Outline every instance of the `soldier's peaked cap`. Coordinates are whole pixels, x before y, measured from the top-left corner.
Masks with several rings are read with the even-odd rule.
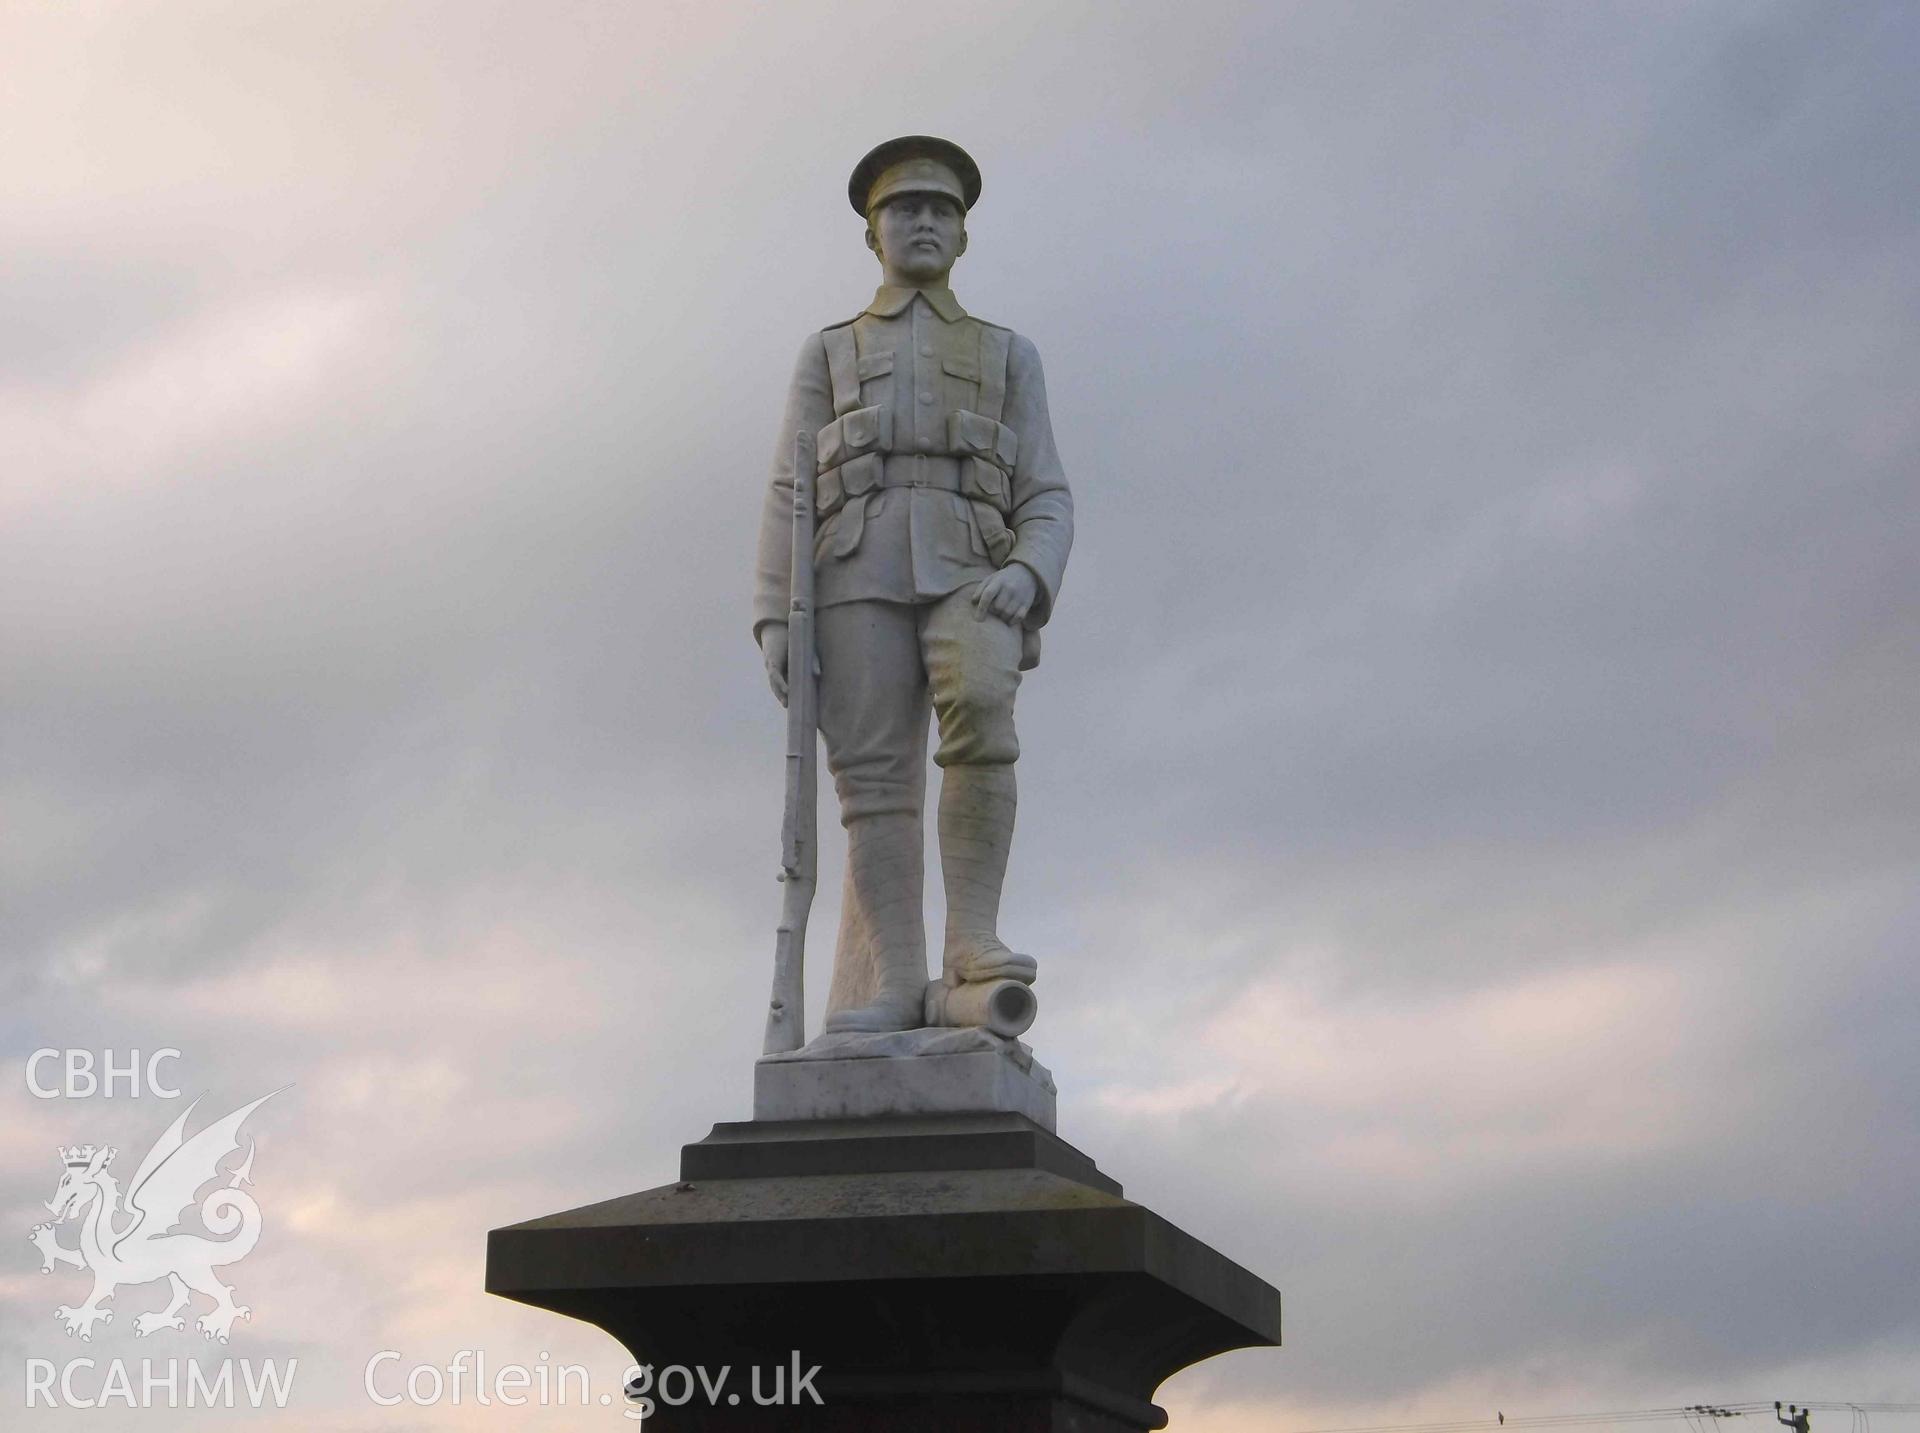
[[[953,142],[932,136],[913,135],[894,138],[875,147],[854,167],[847,190],[852,207],[865,219],[876,206],[897,194],[912,192],[945,194],[970,211],[982,190],[978,166],[966,152]]]

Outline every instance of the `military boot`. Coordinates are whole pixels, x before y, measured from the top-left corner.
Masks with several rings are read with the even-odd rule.
[[[828,1032],[890,1032],[921,1027],[927,976],[923,906],[923,835],[918,815],[890,814],[859,817],[848,824],[849,844],[840,941],[824,1030]]]
[[[1037,977],[1037,964],[1032,957],[1009,950],[996,933],[1000,899],[1010,849],[1016,806],[1015,771],[1011,765],[954,765],[944,768],[938,811],[938,833],[947,910],[942,981],[951,988],[963,983],[1010,979],[1029,984]]]

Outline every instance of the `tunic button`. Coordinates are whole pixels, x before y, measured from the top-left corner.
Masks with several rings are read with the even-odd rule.
[[[922,391],[918,396],[918,401],[923,404],[931,404],[933,401],[933,396],[930,392]]]
[[[921,356],[926,357],[932,357],[934,352],[932,346],[922,346],[919,351]]]

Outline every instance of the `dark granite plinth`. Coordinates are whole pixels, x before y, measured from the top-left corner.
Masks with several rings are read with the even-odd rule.
[[[1281,1299],[1274,1288],[1130,1200],[1080,1152],[1020,1115],[958,1115],[866,1120],[724,1124],[683,1151],[682,1182],[494,1231],[488,1236],[488,1291],[595,1323],[654,1368],[730,1365],[739,1404],[662,1406],[643,1426],[665,1430],[794,1430],[845,1433],[912,1428],[927,1433],[1129,1433],[1166,1424],[1150,1396],[1171,1373],[1221,1351],[1279,1343]],[[790,1368],[795,1350],[803,1367],[817,1365],[821,1407],[754,1407],[749,1396],[748,1369]]]

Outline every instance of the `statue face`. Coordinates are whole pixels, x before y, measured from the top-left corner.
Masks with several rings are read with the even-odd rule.
[[[966,246],[964,215],[959,205],[943,194],[906,193],[888,200],[871,216],[867,243],[879,256],[888,282],[924,286],[942,280]]]

